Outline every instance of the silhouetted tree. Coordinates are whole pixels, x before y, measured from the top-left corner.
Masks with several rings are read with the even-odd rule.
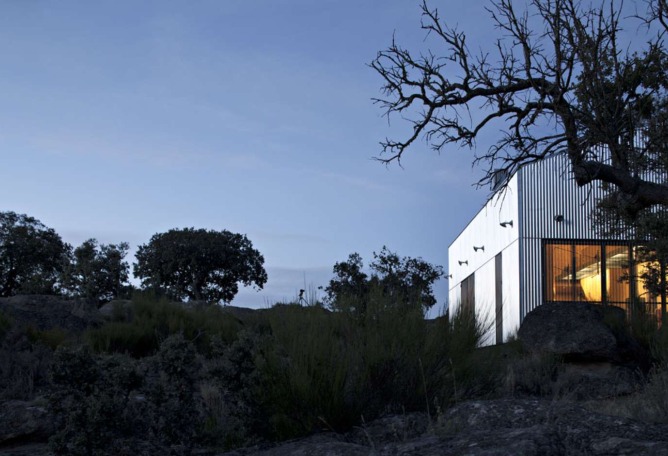
[[[252,245],[245,235],[232,233],[226,230],[219,231],[189,228],[173,229],[165,233],[154,234],[148,244],[139,246],[134,267],[134,274],[142,280],[142,287],[162,291],[176,299],[190,299],[229,303],[238,292],[238,284],[251,285],[261,289],[266,282],[267,275],[263,266],[264,258]]]
[[[422,3],[422,29],[436,41],[439,51],[411,52],[393,41],[370,65],[383,78],[385,98],[374,100],[384,108],[386,115],[397,114],[412,125],[411,133],[403,140],[383,140],[382,162],[400,161],[404,152],[420,137],[424,137],[434,150],[441,152],[449,143],[472,147],[483,130],[499,128],[499,139],[488,151],[476,151],[475,162],[486,162],[489,170],[479,184],[489,183],[499,168],[512,173],[521,166],[558,153],[566,153],[577,183],[582,186],[596,181],[610,184],[610,199],[616,209],[631,218],[645,208],[668,205],[668,184],[645,178],[648,170],[665,174],[668,168],[668,96],[668,57],[664,40],[668,25],[668,0],[648,0],[646,10],[633,18],[623,14],[618,1],[582,2],[575,0],[533,0],[521,11],[512,0],[497,0],[487,10],[500,37],[486,50],[472,52],[467,45],[466,35],[442,22],[437,10]],[[631,28],[634,51],[620,32],[622,18]]]
[[[129,265],[124,259],[130,247],[127,243],[99,245],[96,239],[89,239],[74,250],[71,264],[68,268],[66,274],[66,282],[72,293],[79,296],[104,302],[108,301],[119,296],[127,283],[128,279]]]
[[[23,214],[17,214],[13,212],[0,212],[0,296],[4,297],[20,294],[53,294],[59,292],[62,273],[68,263],[68,259],[71,249],[54,230],[45,226],[38,220]]]
[[[357,253],[350,254],[346,262],[336,263],[333,268],[335,276],[325,289],[327,302],[332,309],[362,315],[366,315],[371,300],[379,297],[380,305],[393,308],[416,309],[426,312],[437,302],[433,294],[433,285],[443,274],[442,267],[427,262],[419,258],[401,257],[384,246],[380,253],[373,252],[374,260],[370,265],[371,275],[362,272],[363,264],[361,256]],[[383,311],[381,307],[374,311]]]

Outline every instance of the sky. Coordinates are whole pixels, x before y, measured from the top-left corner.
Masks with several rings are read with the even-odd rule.
[[[385,245],[402,256],[419,257],[447,268],[447,248],[487,199],[489,191],[474,187],[483,170],[471,167],[473,151],[452,146],[437,155],[422,140],[407,152],[400,167],[372,160],[380,154],[379,140],[405,137],[410,127],[397,116],[388,120],[371,98],[380,97],[381,79],[367,64],[394,39],[410,50],[444,52],[420,30],[420,2],[403,0],[318,0],[82,1],[8,0],[0,3],[0,210],[29,214],[55,230],[74,247],[91,237],[103,243],[130,242],[131,255],[154,234],[185,226],[244,233],[264,256],[269,279],[263,290],[243,289],[231,304],[257,308],[294,298],[300,288],[326,286],[335,263],[358,251],[367,262]],[[442,0],[434,3],[447,23],[470,32],[470,46],[489,44],[495,32],[480,1]],[[438,313],[446,303],[447,282],[437,283]],[[478,147],[487,147],[496,132],[479,140]]]

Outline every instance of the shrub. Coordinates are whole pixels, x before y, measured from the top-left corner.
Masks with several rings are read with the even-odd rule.
[[[172,445],[190,445],[195,440],[200,429],[199,423],[198,408],[195,403],[196,382],[200,375],[201,364],[194,345],[178,333],[170,336],[161,343],[159,351],[150,361],[150,368],[152,372],[156,373],[146,385],[146,396],[149,401],[146,410],[150,439]]]
[[[97,359],[88,348],[84,347],[60,347],[56,352],[51,374],[54,391],[50,398],[50,405],[59,422],[58,429],[49,441],[50,447],[55,454],[80,455],[98,454],[103,455],[117,454],[120,440],[131,440],[141,419],[130,397],[130,392],[141,385],[141,380],[136,371],[136,364],[132,359],[118,355]]]
[[[0,400],[29,400],[49,384],[48,373],[53,353],[48,345],[31,337],[31,329],[20,325],[13,325],[6,328],[4,335],[0,340]]]
[[[451,401],[496,388],[501,376],[498,371],[490,372],[489,362],[482,357],[471,357],[484,333],[481,325],[458,316],[451,322],[444,318],[434,322],[425,322],[418,307],[412,310],[383,301],[388,295],[371,293],[365,307],[368,311],[363,319],[343,312],[328,312],[319,308],[305,308],[294,305],[277,306],[266,313],[264,322],[270,329],[274,344],[264,355],[260,369],[262,399],[270,425],[269,434],[272,438],[288,438],[325,428],[342,431],[388,412],[413,411],[446,404]]]
[[[170,303],[165,298],[157,299],[147,294],[138,294],[133,298],[132,309],[133,317],[131,321],[111,321],[99,328],[90,330],[86,334],[86,339],[96,352],[119,353],[126,353],[138,358],[152,355],[157,352],[161,342],[172,334],[181,334],[187,339],[194,341],[196,348],[202,353],[209,351],[211,337],[216,336],[227,342],[234,340],[241,325],[238,320],[218,306],[193,309],[189,309],[178,303]]]
[[[54,351],[59,346],[69,339],[70,341],[74,336],[63,329],[58,327],[44,330],[37,330],[31,327],[27,328],[27,336],[30,342],[34,344],[42,344]]]

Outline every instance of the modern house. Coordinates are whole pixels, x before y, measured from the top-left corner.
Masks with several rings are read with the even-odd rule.
[[[661,298],[648,293],[639,277],[647,264],[635,261],[637,246],[627,237],[601,239],[594,228],[592,212],[604,191],[597,185],[578,187],[574,181],[567,158],[561,154],[522,167],[512,176],[498,175],[498,187],[506,187],[494,194],[449,247],[449,307],[451,316],[462,306],[488,322],[490,329],[484,344],[502,343],[516,331],[527,313],[545,302],[589,302],[622,307],[630,311],[630,302],[643,300],[652,312],[661,312]]]

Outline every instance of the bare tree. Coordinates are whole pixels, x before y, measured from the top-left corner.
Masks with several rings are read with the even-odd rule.
[[[404,152],[419,138],[424,137],[433,149],[440,152],[450,143],[473,147],[482,130],[501,127],[498,141],[487,151],[477,151],[474,160],[488,165],[486,176],[478,184],[489,184],[498,168],[512,173],[520,166],[559,153],[567,153],[577,184],[584,185],[597,181],[611,184],[611,197],[619,209],[629,215],[657,205],[668,206],[668,185],[644,178],[647,171],[663,173],[668,169],[666,138],[668,119],[668,56],[663,39],[667,29],[668,0],[651,0],[641,5],[645,10],[632,17],[623,17],[617,1],[602,0],[598,6],[585,6],[577,0],[532,0],[526,10],[518,11],[511,0],[497,0],[487,10],[500,35],[489,52],[473,53],[467,45],[466,34],[442,23],[437,9],[431,9],[425,0],[422,5],[422,30],[448,49],[447,55],[436,55],[430,51],[417,54],[402,47],[394,41],[370,65],[382,77],[384,98],[374,100],[384,109],[387,116],[398,114],[412,124],[412,133],[402,140],[387,139],[381,143],[383,150],[378,159],[386,163],[400,161]],[[632,53],[620,36],[622,18],[644,46]]]

